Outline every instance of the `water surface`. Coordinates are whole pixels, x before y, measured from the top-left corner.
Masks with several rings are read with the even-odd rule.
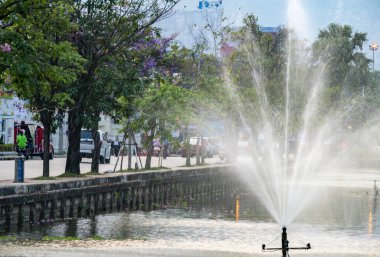
[[[149,212],[126,212],[104,214],[89,218],[53,223],[28,226],[6,234],[16,236],[21,239],[30,238],[39,239],[45,236],[74,236],[85,239],[96,236],[106,239],[124,240],[129,239],[151,243],[161,248],[200,249],[215,251],[260,252],[262,242],[269,247],[277,247],[281,245],[280,239],[281,227],[275,223],[263,206],[251,193],[236,191],[194,199],[184,199],[175,206],[169,206],[165,209],[156,210]],[[346,188],[334,188],[320,193],[313,201],[288,228],[288,238],[291,246],[303,246],[310,241],[313,253],[324,252],[377,253],[380,248],[380,207],[379,200],[374,199],[372,193],[362,189]],[[240,207],[238,220],[236,213],[237,202]]]

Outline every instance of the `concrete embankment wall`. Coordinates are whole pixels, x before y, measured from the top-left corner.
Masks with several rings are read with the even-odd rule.
[[[29,184],[19,184],[0,188],[0,228],[6,230],[14,226],[21,226],[25,224],[69,218],[88,217],[100,213],[127,210],[150,210],[172,201],[180,197],[211,193],[216,191],[221,192],[227,190],[234,185],[230,182],[236,179],[236,173],[228,166],[223,165],[188,169],[149,171],[123,174],[119,175],[115,174],[83,179],[73,179],[69,181]]]

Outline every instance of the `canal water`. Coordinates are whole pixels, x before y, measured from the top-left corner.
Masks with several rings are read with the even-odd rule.
[[[71,237],[77,237],[82,239],[95,238],[121,240],[134,240],[138,242],[150,242],[160,246],[169,248],[173,246],[183,249],[202,249],[224,251],[237,251],[250,253],[261,251],[261,244],[265,243],[267,247],[281,247],[281,227],[275,223],[258,199],[250,193],[239,190],[234,191],[200,196],[195,199],[183,198],[174,203],[159,207],[149,212],[138,211],[134,212],[125,211],[117,213],[100,214],[94,217],[56,222],[48,222],[27,226],[11,231],[1,232],[2,235],[15,236],[19,239],[40,239],[46,236]],[[350,188],[332,188],[319,194],[288,228],[288,238],[291,247],[304,246],[311,242],[313,252],[360,253],[378,253],[380,248],[380,199],[375,198],[372,191]]]

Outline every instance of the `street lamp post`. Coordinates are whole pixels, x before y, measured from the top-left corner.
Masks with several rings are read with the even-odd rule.
[[[372,78],[374,75],[374,67],[375,63],[374,58],[374,54],[375,50],[378,50],[379,46],[377,43],[373,43],[369,46],[369,50],[372,50],[373,54],[373,66],[372,73],[373,71]],[[365,94],[364,89],[364,85],[363,83],[362,92],[362,93],[363,98]]]
[[[373,51],[373,73],[374,71],[374,62],[375,64],[374,59],[374,54],[375,50],[378,50],[379,46],[377,43],[372,43],[369,47],[369,49]]]

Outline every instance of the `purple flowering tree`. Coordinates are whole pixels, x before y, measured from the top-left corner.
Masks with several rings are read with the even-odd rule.
[[[73,35],[72,41],[77,47],[80,53],[87,61],[84,72],[76,83],[76,90],[72,91],[74,101],[68,113],[68,126],[70,131],[65,173],[80,174],[80,135],[82,127],[86,127],[94,132],[98,130],[99,113],[108,111],[109,96],[120,96],[112,88],[110,81],[104,79],[101,75],[109,76],[103,73],[105,64],[109,62],[122,66],[127,66],[131,62],[130,55],[133,47],[137,47],[136,42],[146,37],[154,24],[168,16],[179,0],[136,0],[124,1],[122,7],[119,1],[106,1],[102,0],[82,1],[75,0],[73,6],[75,13],[73,19],[77,21],[80,33]],[[100,148],[94,149],[92,171],[98,173],[98,167]],[[127,69],[123,69],[123,74],[115,74],[116,68],[109,70],[116,76],[125,77],[133,72]],[[125,83],[120,91],[129,92],[129,83]],[[95,139],[95,146],[101,145]],[[115,84],[119,82],[111,78]]]
[[[147,39],[146,38],[142,39],[135,43],[134,47],[132,49],[136,52],[139,57],[139,60],[141,64],[139,68],[140,74],[143,77],[148,78],[157,73],[161,76],[167,76],[167,70],[171,67],[168,67],[167,59],[167,55],[170,50],[170,47],[176,35],[166,38],[161,38],[152,36]]]
[[[177,111],[185,109],[186,90],[176,86],[172,82],[172,63],[171,58],[173,41],[176,35],[167,38],[151,37],[145,38],[139,41],[134,45],[133,49],[138,57],[140,66],[139,64],[138,70],[141,77],[145,83],[144,91],[141,97],[135,99],[134,103],[139,114],[132,125],[134,127],[141,131],[146,135],[144,145],[147,151],[147,156],[145,164],[146,169],[151,168],[151,158],[154,152],[154,145],[153,143],[156,138],[166,138],[170,136],[171,129],[178,124],[176,119],[179,115]],[[177,103],[182,103],[179,109]]]
[[[6,43],[2,44],[0,44],[1,51],[4,53],[10,53],[12,49],[10,44]]]

